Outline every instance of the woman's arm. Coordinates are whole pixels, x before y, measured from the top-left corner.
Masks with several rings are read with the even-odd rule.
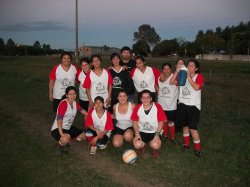
[[[53,89],[55,82],[55,80],[50,79],[49,82],[49,101],[51,101],[52,103],[53,99]]]

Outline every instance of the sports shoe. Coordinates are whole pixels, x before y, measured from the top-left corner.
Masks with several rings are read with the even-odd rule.
[[[201,155],[201,151],[195,150],[194,149],[195,156],[199,157],[200,159]]]
[[[152,155],[154,159],[157,159],[159,155],[159,150],[152,150]]]
[[[182,147],[183,151],[188,151],[190,147],[184,144],[183,145]]]
[[[176,142],[175,138],[174,138],[170,141],[174,144],[176,143]]]
[[[97,150],[97,147],[95,146],[91,146],[90,153],[91,155],[95,155]]]
[[[97,144],[98,148],[102,150],[107,148],[107,144]]]

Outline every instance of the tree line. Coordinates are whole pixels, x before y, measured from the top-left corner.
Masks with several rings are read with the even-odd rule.
[[[209,29],[205,31],[201,30],[197,33],[195,40],[193,42],[187,41],[183,38],[176,38],[168,40],[161,40],[160,36],[156,32],[154,28],[147,24],[140,25],[138,31],[134,32],[134,41],[136,42],[133,46],[133,52],[146,56],[150,54],[153,56],[169,56],[178,54],[180,56],[187,56],[192,57],[198,54],[236,54],[240,54],[245,55],[249,54],[250,40],[250,20],[246,23],[241,22],[236,26],[226,26],[223,30],[221,27],[217,27],[215,30]]]
[[[19,44],[16,44],[11,38],[7,40],[6,44],[2,38],[0,38],[0,56],[26,56],[30,55],[33,56],[48,55],[59,54],[63,52],[65,50],[59,49],[51,49],[50,45],[48,44],[43,44],[41,45],[39,41],[35,41],[33,45],[32,46]]]

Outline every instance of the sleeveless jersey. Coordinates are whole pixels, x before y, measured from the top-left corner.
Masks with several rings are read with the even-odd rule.
[[[119,128],[124,130],[130,127],[132,127],[133,124],[130,118],[133,111],[132,110],[131,102],[129,102],[128,108],[126,113],[124,114],[119,113],[118,109],[119,103],[117,103],[115,111],[116,119],[117,121],[116,126]]]

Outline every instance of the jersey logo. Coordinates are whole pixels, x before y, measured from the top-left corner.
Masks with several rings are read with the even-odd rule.
[[[153,131],[155,129],[153,125],[152,127],[149,122],[147,122],[142,125],[142,129],[148,131]]]
[[[165,95],[170,94],[170,89],[167,88],[169,87],[163,87],[161,91],[162,95]]]
[[[63,87],[67,87],[71,85],[71,83],[68,78],[64,78],[66,79],[63,79],[61,83],[63,86]]]
[[[184,87],[182,91],[182,94],[185,96],[190,95],[190,89],[189,91],[188,87]]]
[[[99,93],[103,93],[101,92],[105,93],[105,86],[100,82],[99,82],[96,87],[96,89]]]
[[[140,84],[140,88],[144,89],[147,88],[148,88],[148,84],[143,80]]]
[[[113,86],[115,87],[123,85],[122,84],[122,82],[120,78],[118,77],[114,77],[113,80]]]

